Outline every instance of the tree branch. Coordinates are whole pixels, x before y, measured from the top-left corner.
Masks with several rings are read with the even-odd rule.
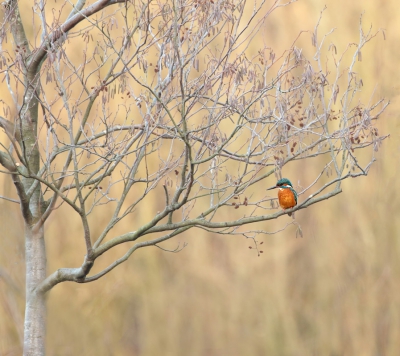
[[[100,0],[98,1],[68,18],[65,23],[61,25],[58,29],[51,33],[49,37],[33,55],[28,64],[29,70],[34,73],[36,73],[40,65],[46,56],[47,54],[47,50],[66,33],[68,32],[78,24],[89,17],[98,12],[111,5],[119,3],[125,3],[127,0]]]

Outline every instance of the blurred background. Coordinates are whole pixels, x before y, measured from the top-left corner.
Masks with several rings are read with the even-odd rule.
[[[260,257],[248,247],[254,244],[245,238],[213,236],[200,230],[193,230],[166,243],[164,247],[172,249],[186,242],[188,246],[178,253],[168,253],[155,248],[140,249],[125,263],[98,281],[87,284],[64,283],[55,287],[48,295],[48,355],[369,355],[398,355],[400,351],[400,202],[399,190],[400,136],[399,112],[400,14],[397,0],[358,0],[302,0],[273,13],[265,27],[264,40],[278,53],[290,47],[300,31],[312,31],[322,9],[326,6],[319,30],[320,36],[336,28],[330,38],[342,51],[349,42],[357,42],[359,38],[359,20],[362,12],[364,28],[384,29],[385,37],[380,33],[363,51],[362,62],[358,67],[363,78],[365,99],[384,97],[392,102],[377,126],[381,134],[391,134],[379,151],[369,176],[345,181],[341,195],[295,213],[296,220],[303,230],[303,238],[296,238],[296,227],[292,226],[274,235],[259,237],[263,253]],[[17,204],[0,200],[0,271],[6,271],[10,281],[0,280],[0,355],[20,355],[22,349],[24,300],[24,247],[22,222]],[[48,273],[60,267],[75,267],[80,265],[85,253],[78,222],[72,224],[57,213],[47,226]],[[309,185],[321,168],[305,160],[300,170],[283,167],[283,175],[289,177],[296,187]],[[275,231],[292,220],[285,215],[276,221],[267,222],[266,230]],[[107,257],[104,265],[123,254],[127,247],[120,246]],[[1,176],[2,191],[12,191],[12,182]],[[303,35],[298,44],[310,47],[312,33]],[[145,210],[134,217],[139,221],[145,217]]]

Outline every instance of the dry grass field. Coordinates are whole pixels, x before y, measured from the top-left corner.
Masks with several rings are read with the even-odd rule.
[[[278,53],[289,47],[300,31],[311,31],[302,34],[298,44],[311,54],[311,33],[322,9],[326,5],[319,31],[320,36],[336,27],[329,39],[342,49],[350,42],[357,42],[359,35],[359,20],[362,12],[364,28],[384,29],[385,39],[381,33],[367,46],[358,69],[363,78],[365,99],[383,97],[390,100],[391,104],[378,124],[379,132],[389,134],[377,154],[377,159],[368,176],[345,181],[340,195],[297,212],[294,217],[303,230],[303,237],[296,238],[296,227],[292,225],[278,233],[259,237],[263,252],[260,257],[249,247],[253,242],[237,236],[214,236],[202,230],[192,230],[165,243],[167,249],[188,243],[180,253],[168,253],[155,248],[140,249],[126,262],[100,280],[87,284],[64,283],[55,287],[48,295],[48,355],[131,355],[144,356],[305,355],[400,355],[400,179],[400,104],[399,100],[400,84],[400,13],[397,1],[300,0],[290,6],[278,10],[271,16],[262,36]],[[0,200],[0,268],[6,270],[13,281],[14,287],[0,279],[0,355],[20,355],[23,335],[24,248],[22,222],[17,204]],[[80,236],[80,224],[59,213],[48,222],[46,234],[49,272],[65,266],[79,266],[85,251]],[[296,188],[309,185],[318,173],[314,160],[307,160],[284,168],[284,175],[291,179]],[[292,218],[285,216],[263,224],[263,228],[271,232],[281,229]],[[102,257],[95,269],[105,266],[126,251],[126,246],[119,246],[109,255]],[[131,216],[138,223],[145,220],[152,207],[144,207]],[[0,177],[4,192],[13,190],[11,181]],[[91,221],[98,220],[101,230],[102,216],[97,213]],[[257,43],[252,43],[248,51],[257,51]]]

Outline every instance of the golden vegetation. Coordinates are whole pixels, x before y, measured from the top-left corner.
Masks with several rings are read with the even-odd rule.
[[[400,330],[400,261],[400,222],[397,218],[400,206],[399,191],[399,136],[398,111],[399,76],[398,72],[400,31],[397,5],[394,0],[384,3],[374,1],[352,2],[339,0],[328,3],[319,32],[321,36],[333,27],[338,29],[330,36],[338,47],[358,39],[359,16],[365,9],[364,26],[384,27],[387,41],[378,38],[371,42],[363,55],[359,69],[362,74],[366,99],[375,90],[374,97],[384,96],[392,101],[379,127],[380,132],[392,134],[378,153],[378,159],[367,178],[345,181],[341,195],[295,213],[303,232],[303,238],[296,238],[296,229],[292,226],[274,235],[257,237],[263,254],[258,258],[251,241],[235,236],[212,236],[201,230],[192,230],[166,243],[165,247],[173,249],[179,244],[189,243],[179,254],[167,253],[154,248],[140,250],[127,262],[99,281],[82,285],[64,282],[49,293],[48,355],[361,355],[397,355]],[[0,354],[16,355],[21,353],[24,275],[22,226],[17,205],[1,200],[0,265],[15,283],[15,289],[0,279]],[[325,3],[317,0],[303,1],[274,12],[261,36],[278,52],[288,48],[301,30],[312,30]],[[47,225],[48,270],[53,271],[59,267],[80,265],[84,252],[80,225],[57,214]],[[303,161],[284,169],[284,175],[291,179],[295,187],[306,186],[318,173],[310,161]],[[144,207],[132,214],[132,223],[136,225],[145,220],[148,213],[157,210],[158,198],[156,191],[153,206]],[[126,251],[126,246],[119,246],[110,255],[99,261],[104,267]],[[279,230],[290,218],[282,217],[277,221],[267,222],[269,231]],[[310,48],[311,34],[303,34],[300,41]],[[97,222],[101,231],[102,217],[99,213],[90,219]],[[11,182],[5,178],[3,191],[12,191]],[[256,52],[257,44],[253,43],[248,50]]]

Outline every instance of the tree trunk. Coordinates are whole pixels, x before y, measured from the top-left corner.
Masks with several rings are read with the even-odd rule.
[[[29,226],[26,226],[25,235],[25,248],[26,270],[26,303],[24,329],[24,355],[45,355],[46,319],[46,311],[45,294],[41,292],[39,294],[36,290],[37,285],[46,278],[46,258],[44,237],[43,228],[34,233]]]

